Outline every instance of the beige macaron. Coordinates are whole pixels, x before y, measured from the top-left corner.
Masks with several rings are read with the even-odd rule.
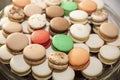
[[[12,6],[8,12],[8,17],[11,21],[16,22],[22,22],[24,20],[25,16],[25,15],[22,8],[21,8],[14,6],[13,7]]]
[[[6,45],[8,49],[13,53],[11,54],[19,54],[16,52],[20,52],[29,44],[28,41],[29,43],[27,36],[26,35],[22,33],[16,33],[18,32],[14,33],[13,33],[8,36],[6,40]],[[14,53],[15,52],[17,53]]]
[[[109,45],[104,45],[104,46],[100,48],[100,52],[99,52],[98,56],[102,63],[106,64],[107,65],[111,65],[115,63],[116,63],[120,56],[120,51],[118,47]]]
[[[61,1],[62,0],[45,0],[45,4],[46,2],[47,6],[51,6],[60,5]]]
[[[4,45],[0,47],[0,61],[5,64],[9,64],[9,62],[14,55],[11,54],[8,50],[6,46],[7,45]]]
[[[17,55],[13,57],[12,58],[10,61],[10,65],[11,71],[15,74],[19,76],[24,76],[28,75],[31,71],[31,66],[26,63],[22,54],[18,55]]]
[[[85,42],[88,47],[90,48],[90,52],[97,53],[102,46],[104,45],[104,41],[96,34],[90,34],[89,39]]]
[[[88,21],[88,13],[84,11],[80,10],[76,10],[71,12],[70,11],[69,17],[70,15],[71,22],[74,23],[86,24]]]
[[[65,53],[61,52],[52,52],[54,53],[50,53],[48,57],[48,64],[50,67],[51,68],[54,70],[59,71],[61,71],[67,69],[68,65],[68,57]]]
[[[45,48],[41,45],[37,44],[31,44],[27,46],[26,46],[23,51],[24,58],[26,62],[30,65],[38,65],[43,63],[46,59],[46,52]]]
[[[34,14],[41,14],[42,12],[42,8],[37,5],[33,4],[29,4],[24,7],[24,12],[27,17],[29,17],[33,15]]]
[[[79,43],[87,41],[87,40],[89,37],[90,31],[91,33],[91,29],[90,25],[86,24],[88,25],[77,24],[73,24],[70,28],[70,30],[69,34],[71,38],[72,38],[74,42],[78,42]]]
[[[30,26],[31,29],[36,30],[34,29],[39,29],[43,28],[46,24],[46,16],[44,15],[39,14],[36,14],[32,15],[30,18],[29,16],[28,22]]]
[[[6,37],[12,33],[17,32],[22,32],[22,25],[20,23],[14,22],[7,22],[7,23],[3,25],[2,29],[3,31],[3,35]]]
[[[32,66],[32,74],[35,79],[40,80],[47,80],[51,78],[52,74],[52,70],[48,65],[48,60],[46,58],[45,62],[42,63],[42,64],[34,66]]]
[[[114,41],[118,38],[119,32],[118,28],[113,24],[111,23],[105,23],[101,24],[101,25],[98,31],[99,36],[105,41],[110,42]]]

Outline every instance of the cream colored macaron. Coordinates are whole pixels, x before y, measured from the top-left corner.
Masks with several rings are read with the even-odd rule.
[[[100,60],[95,57],[90,57],[90,63],[88,67],[82,71],[82,75],[87,78],[90,79],[96,78],[102,74],[103,66],[103,65],[100,61]]]
[[[31,16],[28,20],[28,22],[31,28],[34,29],[39,29],[43,28],[46,24],[46,19],[45,15],[37,14],[35,14]]]
[[[51,78],[52,73],[52,69],[50,69],[50,67],[48,65],[48,60],[45,61],[45,62],[39,65],[33,66],[32,67],[32,73],[33,77],[37,80],[47,80]]]
[[[8,50],[6,46],[7,45],[4,45],[0,47],[0,61],[5,64],[8,64],[10,60],[13,56]]]
[[[54,72],[54,70],[52,76],[53,80],[74,80],[75,74],[74,70],[72,68],[68,67],[65,71],[58,72]]]
[[[115,41],[111,42],[107,42],[108,45],[117,46],[119,49],[120,47],[120,33],[118,37]]]
[[[86,42],[86,45],[90,48],[90,52],[91,52],[95,53],[99,51],[100,48],[104,45],[104,41],[96,34],[90,34],[89,38]]]
[[[2,45],[6,43],[6,38],[3,36],[2,31],[1,29],[0,31],[0,45]]]
[[[8,22],[9,22],[11,21],[7,18],[9,17],[3,17],[3,19],[2,17],[0,21],[1,25],[2,26]]]
[[[22,54],[18,55],[17,55],[11,58],[13,59],[10,60],[10,64],[11,70],[12,72],[19,76],[23,76],[28,75],[31,71],[31,66],[26,63],[24,59]]]
[[[45,0],[45,4],[46,2],[47,6],[51,6],[60,5],[61,1],[62,0]]]
[[[76,10],[71,12],[70,13],[69,15],[72,23],[77,23],[86,24],[88,21],[88,13],[84,11],[80,10]]]
[[[90,52],[90,50],[88,46],[86,44],[82,43],[74,43],[74,48],[79,47],[83,48],[89,52]]]
[[[104,46],[100,48],[100,52],[99,52],[98,56],[102,63],[109,65],[111,65],[115,63],[116,63],[120,56],[120,52],[119,48],[114,46],[108,45],[104,45]]]
[[[91,27],[88,25],[77,24],[73,24],[70,28],[70,34],[69,34],[71,38],[72,38],[74,42],[78,42],[79,43],[84,42],[89,38],[90,30],[91,32]]]

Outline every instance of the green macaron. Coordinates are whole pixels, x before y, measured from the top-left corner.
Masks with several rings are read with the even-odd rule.
[[[52,42],[52,48],[55,50],[65,52],[67,53],[68,52],[73,48],[73,43],[72,39],[68,36],[63,34],[58,34],[54,36]]]
[[[60,6],[64,9],[65,13],[65,15],[67,15],[68,16],[70,12],[76,10],[78,6],[77,7],[77,3],[70,1],[65,1],[67,2],[62,2]]]

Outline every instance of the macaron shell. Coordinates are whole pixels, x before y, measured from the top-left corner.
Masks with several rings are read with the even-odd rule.
[[[23,0],[25,1],[17,0],[12,0],[13,4],[16,6],[23,8],[28,4],[30,4],[30,0]]]
[[[25,6],[24,9],[24,13],[29,17],[33,15],[34,14],[41,14],[42,12],[42,8],[37,5],[33,4],[29,4]],[[31,12],[31,10],[32,10],[32,11]]]
[[[16,51],[20,51],[24,49],[29,43],[28,39],[25,34],[21,33],[13,33],[9,35],[6,40],[6,46],[11,50]]]
[[[45,43],[50,39],[50,35],[47,31],[43,30],[38,30],[34,31],[31,35],[31,39],[32,43],[36,43],[41,44]]]
[[[52,42],[51,38],[50,40],[47,41],[49,42],[42,44],[46,49],[49,48]]]

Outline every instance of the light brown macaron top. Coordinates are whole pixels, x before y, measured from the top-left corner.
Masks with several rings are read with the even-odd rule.
[[[25,34],[16,32],[17,33],[13,33],[8,36],[6,40],[6,45],[8,48],[9,49],[16,52],[22,51],[29,43],[27,36]]]
[[[20,23],[14,22],[6,22],[8,23],[4,24],[2,28],[4,32],[9,34],[15,32],[22,32],[22,25]]]
[[[116,26],[111,23],[104,23],[100,26],[99,31],[100,38],[101,36],[103,40],[104,39],[106,41],[110,41],[114,39],[117,39],[119,32],[119,31]]]
[[[50,18],[58,17],[62,17],[64,15],[64,11],[61,7],[57,6],[51,6],[47,8],[46,9],[46,15]]]
[[[33,15],[34,14],[41,14],[42,12],[42,8],[37,5],[33,4],[29,4],[25,6],[24,9],[24,13],[27,14],[25,15],[29,17]]]
[[[61,64],[65,65],[63,64],[68,64],[68,57],[65,53],[61,52],[55,52],[50,54],[49,53],[48,60],[52,63],[58,65],[63,65]]]
[[[97,9],[97,5],[94,1],[90,0],[84,0],[78,4],[78,9],[85,11],[89,14],[89,15]]]
[[[36,60],[40,60],[44,58],[46,53],[46,52],[45,48],[41,45],[37,44],[30,44],[32,45],[28,45],[28,46],[24,48],[23,53],[23,54],[26,59],[35,61]]]
[[[21,8],[23,8],[28,4],[30,4],[30,0],[12,0],[13,4],[13,5],[17,6]]]
[[[67,30],[68,30],[68,29],[70,26],[69,22],[65,19],[61,17],[57,17],[53,18],[50,22],[50,27],[53,31],[58,32],[56,31],[60,32],[63,32]]]

